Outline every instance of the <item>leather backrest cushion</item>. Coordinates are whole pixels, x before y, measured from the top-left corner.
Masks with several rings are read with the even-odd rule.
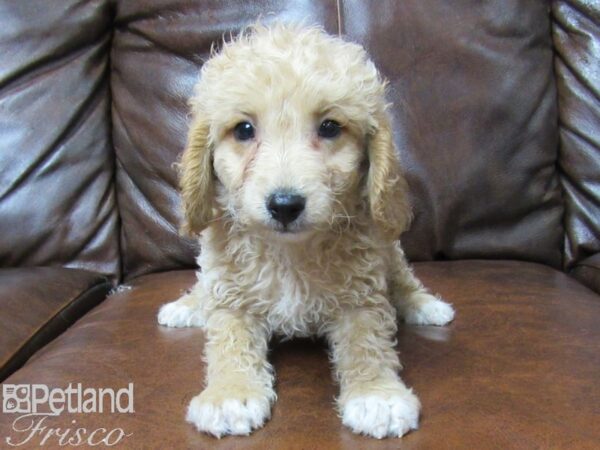
[[[118,222],[113,183],[114,155],[110,144],[109,111],[108,59],[111,31],[110,11],[106,1],[88,1],[64,0],[52,2],[45,0],[0,2],[0,188],[0,266],[64,265],[68,267],[81,268],[119,276]]]
[[[600,251],[600,159],[600,4],[581,0],[553,1],[553,36],[557,56],[555,60],[560,109],[560,152],[559,165],[561,172],[561,180],[564,190],[566,235],[565,268],[570,269],[580,262]]]
[[[560,266],[563,242],[561,194],[555,165],[557,157],[557,104],[552,62],[553,57],[548,6],[547,2],[499,1],[385,1],[369,2],[342,1],[343,32],[365,44],[377,64],[390,80],[396,131],[413,196],[414,219],[411,230],[402,238],[407,254],[415,260],[475,258],[499,258],[532,260]]]
[[[133,1],[117,2],[117,19],[112,56],[113,135],[117,158],[118,201],[122,217],[122,242],[125,272],[130,276],[154,270],[193,264],[194,244],[176,235],[180,215],[174,164],[184,145],[188,119],[186,104],[201,65],[213,42],[262,16],[266,21],[304,19],[309,23],[322,23],[329,32],[336,33],[339,26],[350,39],[363,43],[389,81],[396,136],[412,190],[415,219],[411,230],[402,238],[410,258],[420,260],[439,258],[511,258],[538,261],[557,266],[561,263],[563,236],[561,221],[563,215],[556,165],[558,147],[556,90],[553,74],[551,32],[548,5],[544,2],[415,0],[341,1],[338,21],[337,2],[215,1],[204,2],[175,0]]]

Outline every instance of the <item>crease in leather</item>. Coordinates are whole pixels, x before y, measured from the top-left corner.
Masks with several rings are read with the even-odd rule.
[[[197,64],[201,62],[198,56],[193,54],[188,55],[175,49],[169,47],[159,41],[158,39],[150,37],[150,36],[142,31],[132,27],[128,27],[128,32],[144,40],[144,41],[153,45],[155,49],[161,50],[163,52],[168,55],[175,56],[184,60],[191,63]]]
[[[55,55],[57,54],[48,55],[46,59],[43,58],[33,62],[2,83],[0,83],[0,95],[13,94],[26,88],[37,82],[39,79],[51,76],[56,72],[67,67],[81,58],[85,57],[87,53],[101,47],[106,44],[105,40],[106,36],[101,36],[97,42],[92,42],[86,45],[79,47],[74,47],[64,54]]]
[[[11,57],[4,60],[0,77],[0,101],[8,116],[0,125],[10,147],[0,158],[0,165],[7,168],[1,172],[0,215],[8,213],[0,229],[0,258],[3,266],[28,266],[59,265],[81,268],[118,278],[119,255],[116,222],[119,213],[112,198],[106,193],[111,178],[109,161],[113,154],[108,126],[110,106],[107,102],[110,46],[113,29],[107,1],[81,2],[74,0],[64,0],[47,9],[44,0],[32,0],[27,2],[9,2],[2,8],[7,25],[1,32],[2,49]],[[31,220],[28,227],[19,226],[25,220]],[[18,240],[20,245],[15,246],[8,236]],[[78,174],[77,167],[81,167],[85,177]],[[84,193],[75,198],[75,193]]]
[[[117,273],[113,280],[116,286],[123,280],[124,255],[122,241],[123,224],[119,200],[117,179],[118,167],[118,158],[116,149],[114,144],[113,91],[113,75],[114,77],[112,54],[114,45],[116,25],[116,0],[115,3],[111,3],[111,31],[109,41],[110,50],[107,55],[107,67],[108,73],[107,77],[108,85],[108,99],[110,107],[107,115],[108,129],[108,139],[109,145],[112,150],[110,155],[111,163],[111,180],[105,195],[108,197],[112,196],[116,211],[116,232],[117,260]]]
[[[157,20],[180,16],[186,16],[190,14],[194,14],[195,10],[193,3],[187,7],[184,5],[174,5],[176,6],[163,5],[153,10],[152,7],[154,5],[150,4],[134,13],[128,15],[119,10],[114,23],[116,28],[124,28],[129,29],[129,25],[134,22],[140,22]]]
[[[0,81],[0,95],[11,93],[15,90],[19,90],[35,81],[38,78],[47,76],[57,70],[67,66],[85,54],[90,48],[99,44],[102,45],[107,35],[105,34],[99,34],[97,38],[69,48],[65,48],[62,52],[55,52],[49,53],[38,59],[30,62],[14,72],[4,79]],[[109,35],[112,32],[108,31]]]
[[[130,186],[134,188],[141,196],[144,203],[143,211],[145,216],[150,209],[153,213],[153,220],[156,221],[156,215],[159,219],[158,222],[162,224],[167,230],[176,235],[178,235],[178,228],[172,223],[159,211],[158,206],[152,202],[151,194],[146,193],[139,184],[139,183],[120,160],[119,163],[119,175],[122,177],[126,177],[130,182]],[[116,107],[113,110],[121,123],[123,129],[130,143],[133,143],[128,128],[123,119],[120,112]],[[174,190],[176,189],[172,186],[169,186]]]
[[[30,161],[28,168],[20,174],[0,196],[0,201],[5,199],[20,186],[28,180],[31,175],[35,172],[61,148],[71,137],[75,136],[82,126],[87,123],[87,119],[92,113],[91,111],[102,101],[101,92],[106,83],[106,78],[103,76],[97,79],[90,91],[86,99],[82,101],[78,109],[73,110],[71,117],[67,118],[62,129],[54,140],[50,142],[44,152],[37,156],[35,160]],[[94,52],[106,52],[107,43],[106,39],[100,46],[90,49]],[[86,51],[77,56],[89,56]],[[73,62],[69,61],[65,66]]]
[[[597,253],[579,262],[570,269],[568,273],[583,284],[597,293],[600,294],[600,253]]]
[[[576,279],[582,284],[598,294],[600,294],[600,269],[594,267],[588,266],[576,266],[570,270],[569,274]]]
[[[56,310],[43,324],[39,325],[5,361],[0,362],[0,382],[4,380],[21,367],[32,357],[47,344],[57,337],[76,321],[92,308],[100,303],[105,299],[113,285],[106,277],[88,286],[83,291]],[[86,298],[91,299],[86,302]]]

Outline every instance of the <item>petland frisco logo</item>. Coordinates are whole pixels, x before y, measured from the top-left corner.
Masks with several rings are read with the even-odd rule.
[[[12,422],[13,436],[4,437],[5,443],[13,447],[35,443],[39,445],[56,444],[60,446],[99,445],[114,446],[133,433],[125,433],[122,428],[108,429],[102,427],[92,430],[77,426],[77,420],[71,420],[71,427],[67,428],[63,426],[55,428],[51,426],[51,418],[63,413],[78,414],[107,413],[134,413],[134,388],[132,383],[121,389],[84,387],[79,383],[75,385],[69,384],[67,388],[51,388],[42,384],[21,384],[17,385],[3,384],[3,413],[20,414]]]

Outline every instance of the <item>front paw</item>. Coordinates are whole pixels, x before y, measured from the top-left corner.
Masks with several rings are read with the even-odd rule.
[[[194,425],[200,431],[208,433],[219,438],[225,435],[248,435],[254,430],[263,426],[270,417],[271,409],[271,399],[275,395],[266,395],[259,393],[248,393],[238,392],[234,389],[207,389],[192,399],[188,408],[186,420]]]
[[[429,294],[417,293],[412,296],[409,300],[409,304],[404,311],[404,319],[406,323],[416,325],[432,325],[441,326],[445,325],[453,320],[455,315],[455,311],[451,305]]]
[[[370,436],[380,439],[387,437],[400,437],[412,430],[418,428],[420,405],[418,398],[408,389],[403,393],[386,396],[380,393],[357,396],[349,399],[342,408],[342,418],[343,424],[349,427],[353,432]]]
[[[158,315],[158,324],[171,327],[202,327],[205,322],[202,312],[195,304],[193,301],[186,296],[176,301],[165,304],[160,308]]]

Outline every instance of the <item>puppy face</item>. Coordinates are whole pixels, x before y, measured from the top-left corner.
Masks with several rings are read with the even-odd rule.
[[[373,220],[388,224],[395,231],[404,226],[408,215],[404,186],[385,113],[384,86],[375,68],[361,47],[327,35],[318,29],[280,26],[273,28],[255,27],[252,32],[227,45],[204,65],[192,104],[194,117],[186,150],[182,159],[182,188],[188,231],[196,231],[215,217],[226,217],[243,228],[285,239],[299,240],[319,230],[341,229],[361,210],[370,210]],[[397,211],[394,217],[389,218],[389,211]]]
[[[258,95],[240,107],[232,107],[231,120],[219,124],[220,132],[215,140],[213,162],[215,174],[222,186],[217,197],[221,207],[240,223],[257,231],[264,229],[295,238],[308,235],[310,231],[329,228],[345,218],[353,205],[360,174],[360,164],[365,158],[364,136],[358,125],[351,122],[340,107],[323,100],[326,91],[317,94],[293,87],[300,81],[294,78],[277,80],[279,91],[267,100]],[[270,86],[258,76],[251,88],[264,93]]]

